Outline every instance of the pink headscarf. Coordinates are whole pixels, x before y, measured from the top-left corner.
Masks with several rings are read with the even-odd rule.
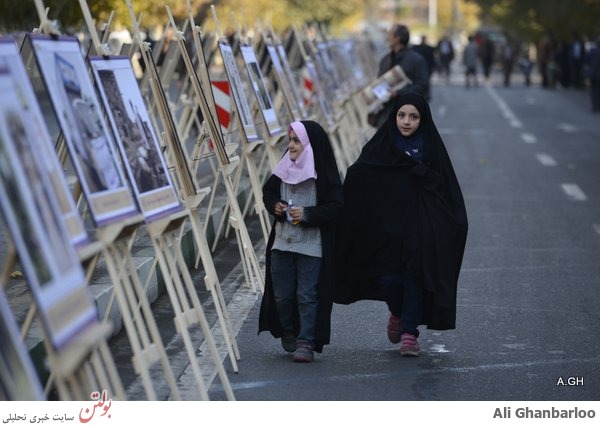
[[[289,151],[285,153],[282,159],[275,168],[273,173],[283,181],[289,184],[297,184],[311,178],[317,178],[314,161],[314,155],[305,126],[300,122],[292,122],[288,128],[288,137],[292,130],[296,133],[304,149],[295,161],[292,161],[289,156]]]

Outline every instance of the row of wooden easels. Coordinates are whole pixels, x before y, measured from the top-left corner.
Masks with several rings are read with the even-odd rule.
[[[168,8],[169,16],[181,56],[184,61],[194,96],[190,98],[190,114],[177,125],[170,114],[168,102],[149,47],[142,39],[131,2],[127,1],[134,29],[134,39],[145,64],[145,81],[153,99],[157,128],[164,128],[163,139],[171,166],[177,176],[184,208],[164,218],[148,222],[139,217],[95,230],[97,239],[79,251],[88,281],[99,257],[104,257],[114,289],[113,296],[118,305],[131,346],[133,367],[140,378],[148,400],[158,400],[157,387],[161,384],[151,370],[160,363],[171,399],[180,400],[181,396],[147,296],[147,285],[140,278],[131,251],[136,236],[142,231],[150,236],[155,255],[154,264],[159,266],[173,310],[176,329],[183,342],[201,399],[209,399],[208,388],[199,365],[191,330],[198,327],[208,347],[213,364],[228,399],[235,399],[226,371],[184,258],[181,243],[187,224],[191,226],[198,253],[197,265],[200,260],[206,274],[204,281],[214,303],[219,324],[233,371],[237,373],[240,354],[212,256],[206,236],[208,221],[202,222],[201,205],[208,199],[210,213],[216,192],[208,187],[199,189],[195,176],[197,169],[196,159],[209,157],[215,159],[213,188],[222,183],[225,188],[227,203],[217,235],[225,225],[234,229],[247,284],[256,292],[264,290],[264,277],[244,220],[250,208],[259,216],[263,237],[266,243],[270,229],[269,217],[262,202],[262,182],[280,159],[282,134],[271,135],[263,120],[263,140],[250,142],[246,139],[234,105],[233,114],[237,119],[242,148],[240,157],[233,157],[218,127],[215,108],[199,28],[195,26],[188,1],[194,45],[199,65],[197,71],[189,54],[182,33],[178,31]],[[51,373],[47,386],[55,384],[61,399],[87,399],[91,390],[107,389],[118,399],[127,399],[106,342],[111,331],[106,317],[96,327],[65,350],[57,352],[46,343]],[[337,105],[333,121],[319,110],[308,118],[326,122],[340,170],[351,164],[364,140],[364,124],[359,118],[365,116],[354,96],[348,96]],[[183,152],[172,152],[182,146],[179,134],[187,134],[192,120],[197,120],[197,110],[202,112],[204,138],[213,141],[212,151],[202,140],[197,144],[190,161]],[[104,40],[98,40],[85,0],[79,0],[98,54],[103,54]],[[243,212],[237,199],[244,171],[250,180],[250,198]],[[295,119],[285,92],[279,92],[279,97],[289,116]],[[36,313],[33,304],[22,327],[25,335]],[[47,24],[46,14],[41,16],[43,29]],[[305,61],[311,60],[309,55],[303,52]],[[169,80],[169,70],[163,78]],[[183,157],[188,164],[180,164]]]
[[[147,290],[139,277],[131,251],[133,240],[143,224],[138,217],[127,221],[97,229],[95,241],[79,250],[80,261],[85,268],[86,276],[90,276],[100,255],[104,258],[113,286],[113,291],[131,347],[133,368],[140,377],[148,400],[158,400],[156,389],[163,383],[157,383],[152,372],[154,366],[159,363],[170,391],[169,399],[180,400],[181,396],[147,296]],[[182,251],[179,237],[181,230],[193,209],[185,209],[168,217],[146,225],[173,309],[175,326],[178,334],[183,340],[201,399],[209,400],[208,385],[203,377],[190,329],[199,326],[227,398],[231,400],[235,399],[215,341],[187,267]],[[49,343],[49,336],[45,335],[44,342],[50,373],[45,390],[48,394],[54,385],[61,400],[86,400],[94,390],[105,390],[115,399],[126,400],[126,395],[114,363],[107,341],[113,331],[108,318],[88,328],[65,348],[57,351]],[[232,332],[229,317],[223,308],[224,300],[217,286],[212,286],[210,290],[214,300],[223,336],[230,351],[237,351],[237,346],[231,338]],[[1,281],[3,287],[8,281],[8,275],[17,261],[16,251],[9,244],[9,255],[2,272]],[[32,304],[22,325],[22,338],[26,336],[35,317],[36,305]],[[232,367],[236,373],[239,352],[233,352]],[[198,197],[189,204],[201,202]]]
[[[238,372],[237,362],[240,356],[208,244],[200,218],[200,205],[210,191],[209,187],[195,190],[194,182],[184,182],[190,175],[175,164],[185,208],[166,217],[153,221],[145,221],[141,216],[96,229],[96,240],[78,251],[87,279],[90,278],[99,258],[104,257],[113,287],[113,297],[117,302],[133,355],[132,361],[135,371],[141,378],[147,399],[157,400],[157,384],[150,371],[156,364],[160,364],[172,399],[179,400],[181,396],[155,321],[147,296],[147,290],[140,279],[131,251],[135,237],[142,228],[150,236],[155,254],[155,264],[159,264],[167,292],[173,308],[176,330],[184,343],[201,399],[209,400],[208,387],[200,368],[190,330],[195,327],[199,327],[228,400],[235,399],[222,361],[182,252],[181,241],[186,223],[190,222],[206,273],[205,284],[212,297],[233,371]],[[112,328],[105,317],[66,348],[56,351],[49,343],[48,335],[44,338],[50,369],[50,377],[46,386],[47,393],[55,385],[61,399],[88,399],[91,392],[106,389],[115,399],[127,399],[107,344]],[[240,220],[239,207],[232,220],[244,241],[244,260],[253,267],[258,280],[252,282],[262,289],[262,278],[245,225]],[[163,126],[167,123],[166,104],[161,96],[160,83],[155,72],[150,79]],[[36,313],[36,305],[32,304],[22,325],[23,337],[28,333]],[[177,147],[176,132],[172,127],[165,137],[168,148]],[[228,162],[221,169],[226,182],[230,183],[230,174],[234,167]],[[148,59],[149,49],[140,42],[139,47],[152,72],[154,63]],[[11,250],[11,255],[3,270],[10,271],[16,261],[16,252]],[[91,32],[97,54],[103,54],[102,45],[94,31]],[[89,27],[93,29],[85,1],[80,1]],[[41,15],[42,23],[41,28],[50,28],[46,20],[47,10]],[[230,205],[234,205],[235,198],[231,192]],[[2,283],[8,282],[3,271]]]

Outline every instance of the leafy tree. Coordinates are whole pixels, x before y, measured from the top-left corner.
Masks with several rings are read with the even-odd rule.
[[[553,32],[559,39],[568,40],[574,32],[591,37],[597,36],[600,29],[598,25],[598,18],[600,14],[600,0],[573,0],[569,1],[557,0],[468,0],[479,5],[482,11],[484,21],[495,23],[512,33],[525,40],[537,41],[544,33]]]
[[[292,24],[300,26],[305,22],[321,22],[335,27],[340,26],[347,20],[357,21],[367,10],[377,4],[377,0],[346,0],[341,2],[337,0],[214,0],[210,2],[203,0],[190,0],[197,25],[205,25],[212,29],[214,25],[210,11],[210,4],[215,5],[220,20],[224,29],[233,27],[236,23],[248,27],[254,27],[258,21],[270,22],[276,30],[281,30]],[[141,25],[145,28],[162,28],[168,24],[168,20],[165,5],[169,6],[176,19],[180,21],[188,19],[187,2],[183,0],[130,0],[137,16],[143,14]],[[21,31],[30,31],[40,24],[33,0],[1,0],[0,5],[0,32]],[[59,22],[62,32],[78,31],[84,27],[83,17],[78,0],[45,0],[44,4],[49,10],[49,19]],[[130,16],[125,0],[87,0],[93,18],[99,23],[106,22],[114,11],[113,29],[131,28]]]

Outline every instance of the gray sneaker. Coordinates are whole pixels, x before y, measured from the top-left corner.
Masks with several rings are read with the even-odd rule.
[[[286,352],[291,353],[295,351],[296,347],[296,336],[290,331],[286,331],[288,332],[284,332],[281,338],[281,343],[283,348]]]
[[[296,348],[293,357],[293,362],[303,363],[312,362],[314,359],[313,345],[309,342],[305,340],[298,340],[296,343]]]

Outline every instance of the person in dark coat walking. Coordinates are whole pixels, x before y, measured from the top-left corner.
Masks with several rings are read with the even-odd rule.
[[[335,256],[335,227],[343,206],[342,183],[330,141],[324,129],[314,121],[292,122],[287,130],[290,140],[288,149],[263,188],[263,199],[266,209],[275,218],[266,249],[265,289],[261,304],[259,318],[259,332],[268,331],[276,338],[280,338],[284,351],[293,353],[294,362],[311,362],[314,358],[314,351],[320,352],[330,340],[330,319],[333,302]]]
[[[589,79],[590,85],[591,108],[592,112],[596,113],[600,112],[600,37],[598,37],[594,47],[590,50],[589,54],[586,58],[587,75]]]
[[[423,97],[417,94],[409,93],[398,97],[393,112],[364,147],[357,161],[349,167],[343,186],[344,194],[344,210],[338,231],[338,249],[335,303],[349,304],[362,300],[376,300],[385,301],[390,312],[387,330],[389,340],[393,343],[401,343],[400,352],[402,356],[417,356],[420,350],[417,339],[419,335],[418,326],[423,324],[434,330],[455,329],[457,284],[467,237],[468,221],[461,189],[446,149],[433,121],[429,105]]]
[[[440,76],[445,76],[446,83],[450,83],[451,65],[455,55],[454,48],[452,42],[448,35],[444,35],[438,43],[436,47],[436,53],[438,58],[440,69]]]
[[[425,94],[426,99],[429,101],[431,100],[431,78],[435,69],[435,48],[427,43],[427,37],[423,35],[419,44],[413,46],[413,50],[420,54],[426,61],[428,77],[427,82],[427,90]]]
[[[495,57],[495,46],[493,41],[488,37],[490,36],[485,36],[480,47],[480,55],[483,68],[483,72],[485,80],[489,80],[491,73]]]
[[[379,66],[378,77],[398,65],[402,68],[406,76],[411,82],[406,85],[396,92],[392,94],[391,98],[385,103],[379,111],[369,114],[368,121],[370,125],[377,128],[385,121],[393,106],[395,97],[403,93],[416,92],[426,97],[429,92],[429,77],[427,63],[424,57],[409,47],[410,34],[409,29],[405,25],[397,24],[390,29],[387,34],[387,43],[391,51],[381,59]]]

